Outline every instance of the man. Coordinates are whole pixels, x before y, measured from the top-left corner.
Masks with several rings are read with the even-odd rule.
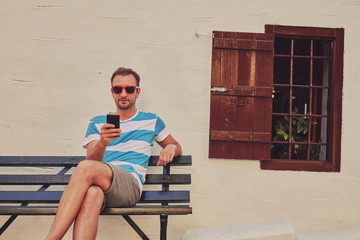
[[[108,207],[122,207],[135,205],[140,198],[149,159],[154,139],[164,149],[160,152],[158,165],[163,166],[172,161],[174,156],[178,156],[182,154],[181,146],[168,132],[162,120],[155,114],[138,111],[135,104],[140,92],[139,84],[140,78],[138,74],[131,69],[119,67],[113,74],[111,78],[111,91],[116,107],[116,112],[112,113],[120,115],[120,129],[113,128],[113,124],[107,124],[105,115],[97,116],[90,121],[84,145],[87,150],[86,160],[80,162],[62,196],[54,222],[46,239],[61,239],[74,221],[73,239],[95,239],[97,231],[99,215],[105,203]]]

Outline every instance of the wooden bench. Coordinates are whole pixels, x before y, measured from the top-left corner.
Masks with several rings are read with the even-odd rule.
[[[6,191],[0,191],[0,215],[11,215],[1,228],[0,232],[0,236],[19,215],[55,215],[57,210],[57,204],[62,196],[62,191],[52,191],[46,190],[53,185],[66,185],[69,181],[71,174],[66,174],[70,169],[76,167],[78,163],[85,158],[80,156],[0,156],[0,185],[6,185]],[[146,179],[146,185],[160,185],[158,190],[150,190],[145,186],[140,201],[136,206],[127,208],[105,208],[101,215],[122,215],[124,218],[142,239],[149,239],[136,223],[131,219],[129,215],[160,215],[160,239],[165,240],[167,236],[167,231],[168,215],[184,215],[192,213],[192,208],[188,205],[181,205],[190,202],[190,192],[188,189],[182,190],[170,190],[170,185],[174,185],[191,184],[191,174],[170,174],[170,166],[190,166],[192,162],[191,156],[182,156],[174,158],[173,162],[162,168],[162,174],[158,174],[150,173],[155,169],[161,167],[156,167],[158,160],[158,156],[150,156],[149,169]],[[17,168],[30,167],[60,167],[60,172],[53,174],[4,174],[5,167]],[[30,189],[29,185],[38,186],[35,190],[24,191],[19,189],[18,185]],[[20,205],[15,207],[14,202]],[[36,205],[31,206],[32,203],[36,203]]]

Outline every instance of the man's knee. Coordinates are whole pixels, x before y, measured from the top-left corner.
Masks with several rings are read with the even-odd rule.
[[[92,160],[82,160],[77,166],[75,172],[76,173],[81,175],[84,176],[92,175],[94,172],[96,168],[96,165],[99,164],[99,163]]]
[[[79,182],[81,183],[85,183],[89,185],[96,185],[98,186],[105,191],[110,187],[112,180],[112,171],[110,167],[103,163],[98,161],[90,160],[84,160],[79,163],[73,175],[72,176],[73,181]]]
[[[91,184],[93,180],[95,173],[94,174],[95,165],[92,161],[86,160],[82,161],[77,165],[77,166],[74,173],[73,173],[71,178],[71,182],[77,182],[77,184],[82,183]]]
[[[100,187],[96,186],[92,185],[94,186],[90,186],[87,191],[83,202],[81,208],[82,213],[84,213],[84,214],[96,211],[97,212],[101,210],[103,205],[104,205],[104,197],[105,199],[104,193]]]
[[[102,189],[100,187],[96,186],[93,185],[88,188],[86,195],[87,200],[88,200],[96,204],[102,204],[104,200],[104,193]]]

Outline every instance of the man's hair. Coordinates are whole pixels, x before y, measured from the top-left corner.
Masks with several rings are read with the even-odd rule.
[[[113,80],[115,77],[115,76],[119,75],[123,76],[132,75],[135,77],[137,84],[138,87],[140,82],[140,77],[135,71],[130,68],[119,67],[113,74],[111,78],[111,85],[113,84]]]

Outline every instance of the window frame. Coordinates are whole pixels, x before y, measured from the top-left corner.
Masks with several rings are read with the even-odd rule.
[[[284,26],[278,25],[265,25],[265,33],[270,33],[274,34],[274,37],[298,37],[304,36],[312,38],[325,38],[333,40],[331,59],[331,69],[329,79],[330,86],[329,103],[329,120],[328,125],[329,133],[329,147],[327,160],[302,160],[280,159],[272,159],[264,161],[261,161],[261,169],[270,170],[292,170],[326,172],[340,172],[341,160],[341,137],[342,115],[342,99],[343,77],[343,64],[344,42],[344,28],[329,28],[307,27]]]

